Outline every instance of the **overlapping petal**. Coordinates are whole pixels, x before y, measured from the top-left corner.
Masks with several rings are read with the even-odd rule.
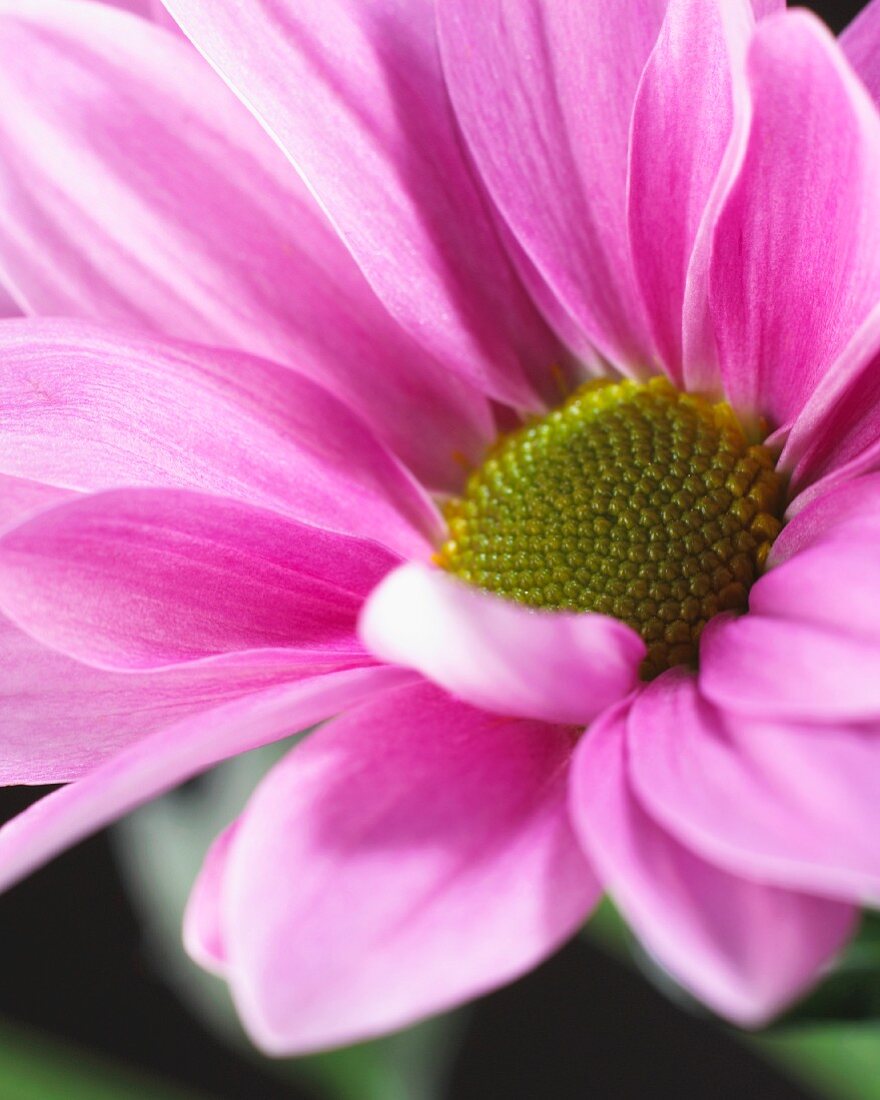
[[[518,406],[534,407],[536,398],[527,378],[531,375],[546,393],[553,393],[550,367],[558,352],[510,266],[485,201],[463,154],[441,75],[430,0],[322,0],[254,0],[246,5],[227,0],[167,0],[167,6],[186,32],[274,136],[318,198],[389,312],[439,361],[495,397]]]
[[[477,164],[492,196],[529,258],[587,339],[618,368],[637,373],[649,370],[653,354],[628,247],[625,200],[630,119],[640,74],[655,42],[667,0],[638,0],[625,4],[602,5],[592,2],[546,4],[536,0],[486,0],[477,5],[461,0],[439,0],[437,7],[444,66],[457,116]]]
[[[566,774],[573,741],[569,730],[528,721],[500,720],[452,700],[436,688],[418,684],[385,695],[325,727],[300,745],[264,779],[247,807],[227,853],[224,883],[202,881],[198,923],[222,932],[226,968],[241,1016],[257,1044],[273,1054],[297,1052],[353,1041],[409,1023],[513,978],[547,955],[575,930],[597,898],[597,884],[573,836],[566,809]],[[213,918],[203,908],[211,899],[222,908]]]
[[[628,180],[628,224],[636,276],[646,306],[653,337],[667,371],[676,382],[697,390],[718,389],[717,358],[708,318],[708,268],[714,223],[735,158],[728,154],[735,124],[741,128],[748,122],[743,62],[755,21],[749,0],[671,0],[656,44],[642,75],[633,109]]]
[[[847,480],[880,467],[880,418],[877,413],[880,387],[880,309],[875,307],[808,398],[804,407],[793,423],[778,462],[781,468],[791,471],[791,493],[797,495],[807,488],[805,500]]]
[[[0,891],[7,888],[68,847],[141,805],[223,760],[311,726],[379,692],[389,691],[406,681],[409,674],[386,668],[368,667],[309,676],[297,682],[276,685],[217,706],[210,706],[159,728],[112,755],[71,784],[43,798],[0,828]]]
[[[289,364],[337,390],[422,477],[438,488],[453,488],[460,476],[454,453],[478,457],[491,429],[484,399],[436,365],[393,321],[286,160],[191,46],[177,36],[103,5],[30,0],[6,0],[0,6],[0,267],[32,311],[137,325],[179,337],[240,348]]]
[[[491,712],[553,722],[583,725],[635,687],[646,647],[637,634],[619,620],[597,614],[537,611],[472,587],[439,570],[412,562],[393,571],[370,596],[360,621],[360,633],[368,649],[383,660],[413,668],[458,697]]]
[[[186,949],[192,958],[204,968],[221,976],[226,973],[226,949],[222,921],[223,888],[228,860],[232,844],[240,829],[240,820],[236,819],[217,836],[206,854],[190,894],[183,920],[183,938]]]
[[[359,661],[365,654],[355,634],[356,619],[365,596],[400,559],[378,544],[302,525],[283,516],[230,500],[182,490],[130,489],[83,496],[38,514],[0,537],[0,610],[41,642],[101,668],[147,669],[253,648],[288,648],[290,664],[334,661],[341,665]]]
[[[571,806],[575,825],[603,883],[647,947],[680,982],[722,1014],[746,1026],[760,1026],[813,981],[818,970],[841,947],[852,928],[855,910],[850,906],[730,874],[684,846],[652,819],[632,790],[628,772],[626,733],[628,707],[624,704],[601,718],[579,745],[573,766]]]
[[[380,540],[404,553],[426,555],[443,522],[425,494],[354,413],[331,394],[290,369],[238,353],[165,342],[76,322],[39,320],[0,326],[0,472],[51,486],[83,491],[125,486],[183,487],[223,495],[290,514],[301,521]]]
[[[733,712],[765,716],[769,719],[798,720],[805,722],[868,721],[880,719],[880,684],[876,672],[880,658],[880,645],[851,632],[833,629],[806,621],[795,621],[749,614],[735,620],[719,616],[709,623],[701,639],[700,670],[700,689],[716,706]]]
[[[876,196],[880,187],[880,116],[826,29],[810,13],[793,11],[763,20],[757,27],[747,59],[752,119],[741,167],[717,224],[712,255],[710,294],[725,388],[734,404],[782,426],[793,418],[880,297],[880,220],[876,215]]]
[[[793,503],[793,508],[799,504],[796,513],[783,528],[772,547],[767,561],[770,566],[778,565],[827,536],[844,537],[852,533],[864,538],[880,531],[880,474],[870,474],[842,482],[802,504],[803,499],[810,493],[803,493]]]
[[[745,718],[720,711],[700,697],[693,676],[670,674],[635,699],[628,724],[630,772],[640,800],[682,842],[731,871],[773,883],[876,906],[880,897],[880,851],[875,841],[874,823],[880,792],[880,728],[839,725],[827,727],[774,722],[758,716]]]
[[[880,4],[875,0],[870,0],[840,36],[840,45],[854,69],[867,87],[875,102],[880,102]]]
[[[0,784],[49,784],[77,780],[132,743],[186,717],[235,699],[243,699],[277,685],[322,675],[340,666],[338,661],[317,656],[313,664],[292,660],[289,650],[267,648],[226,654],[144,674],[98,670],[65,656],[36,641],[5,619],[0,617],[0,697],[3,701],[3,750],[0,759]],[[363,656],[350,662],[355,666],[373,664]]]

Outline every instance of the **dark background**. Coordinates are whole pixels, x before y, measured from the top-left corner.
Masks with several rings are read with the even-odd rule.
[[[474,1010],[452,1073],[449,1100],[651,1100],[667,1097],[719,1100],[804,1100],[806,1094],[783,1079],[719,1027],[678,1010],[635,973],[580,939],[530,976],[482,1001]],[[291,1100],[312,1095],[265,1073],[214,1038],[177,1000],[152,969],[141,931],[126,898],[105,836],[99,836],[63,856],[0,900],[0,1015],[199,1090],[203,1095],[232,1100]],[[855,3],[809,3],[837,32],[863,5]],[[6,819],[34,798],[34,791],[0,790],[0,819]]]

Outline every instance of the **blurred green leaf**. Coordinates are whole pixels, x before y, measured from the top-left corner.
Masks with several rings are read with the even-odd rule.
[[[53,1040],[16,1025],[0,1022],[0,1094],[4,1100],[209,1100],[206,1096],[163,1084],[67,1044]]]
[[[755,1047],[766,1057],[798,1079],[815,1095],[841,1100],[880,1100],[880,1023],[826,1023],[809,1025],[805,1024],[777,1030],[769,1035],[752,1039]]]
[[[263,1059],[243,1033],[225,983],[198,968],[183,951],[180,931],[186,899],[212,838],[239,814],[253,790],[272,765],[291,747],[293,739],[233,759],[205,776],[197,785],[143,807],[116,827],[114,834],[116,856],[133,901],[141,916],[149,952],[156,968],[187,1006],[223,1038],[268,1071],[309,1084],[317,1096],[329,1100],[434,1100],[442,1095],[445,1071],[449,1067],[464,1016],[460,1013],[441,1017],[395,1035],[344,1049],[299,1059]]]

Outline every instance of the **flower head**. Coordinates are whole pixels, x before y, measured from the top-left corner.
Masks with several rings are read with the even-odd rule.
[[[8,884],[86,832],[224,757],[328,720],[274,768],[209,853],[189,906],[185,934],[192,955],[228,978],[246,1026],[267,1051],[298,1052],[373,1035],[482,992],[532,966],[571,934],[607,890],[658,961],[714,1009],[743,1024],[760,1024],[804,989],[846,940],[858,907],[880,897],[880,861],[873,838],[878,800],[880,427],[875,405],[880,344],[880,120],[875,103],[880,9],[873,3],[838,45],[815,19],[770,0],[637,0],[611,5],[531,0],[166,1],[189,39],[96,4],[15,0],[0,12],[0,271],[34,318],[0,325],[3,508],[0,562],[5,720],[0,775],[7,782],[70,782],[0,830],[0,882]]]

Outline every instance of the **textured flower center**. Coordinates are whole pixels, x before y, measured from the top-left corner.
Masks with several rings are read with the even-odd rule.
[[[480,587],[536,608],[595,611],[617,617],[639,633],[649,649],[641,674],[649,679],[673,665],[696,662],[698,640],[707,621],[719,612],[746,608],[748,593],[781,526],[784,486],[768,448],[750,443],[730,406],[680,392],[663,378],[646,382],[591,382],[580,388],[558,409],[499,439],[483,465],[470,476],[464,494],[445,507],[450,535],[438,554],[438,563],[457,576]]]

